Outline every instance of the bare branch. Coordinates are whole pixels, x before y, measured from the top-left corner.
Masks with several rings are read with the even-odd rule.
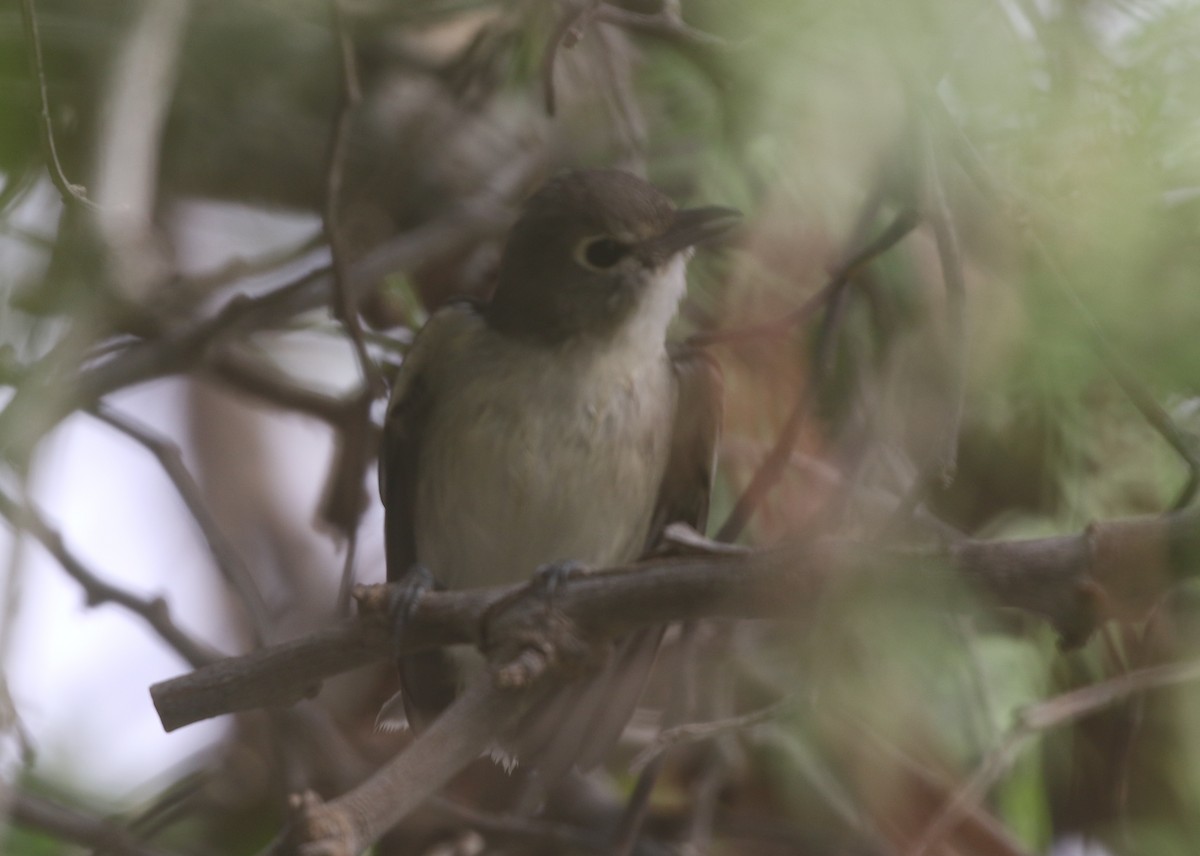
[[[61,566],[85,590],[88,606],[97,606],[104,603],[113,603],[123,607],[142,619],[173,649],[189,664],[197,668],[219,661],[223,655],[208,646],[193,639],[173,622],[166,601],[161,598],[145,599],[105,581],[90,569],[67,548],[61,534],[53,528],[30,506],[19,503],[5,493],[0,492],[0,512],[12,526],[28,532],[42,544]]]
[[[356,398],[338,398],[311,390],[292,382],[286,373],[265,362],[232,351],[222,353],[207,362],[203,367],[204,373],[219,380],[231,388],[278,407],[310,416],[338,428],[346,422],[350,410],[355,406]]]
[[[667,3],[659,13],[641,13],[606,4],[601,7],[597,13],[597,20],[656,37],[708,47],[730,47],[731,43],[722,37],[708,33],[686,24],[679,15],[672,10],[672,4]]]
[[[545,108],[548,115],[554,116],[556,110],[556,99],[553,75],[558,50],[560,46],[570,48],[577,44],[596,10],[602,5],[602,0],[584,0],[573,8],[568,8],[551,33],[545,49],[541,68]]]
[[[1135,696],[1157,689],[1200,681],[1200,660],[1193,660],[1164,664],[1138,669],[1104,681],[1077,689],[1026,707],[1019,714],[1019,726],[1031,732],[1040,732],[1063,726]]]
[[[959,803],[957,797],[968,789],[973,793],[984,792],[1007,770],[1018,747],[1003,741],[980,768],[979,773],[958,788],[952,787],[946,776],[911,757],[908,753],[862,723],[853,711],[843,711],[839,725],[849,724],[859,740],[867,740],[901,772],[907,784],[922,794],[923,801],[937,800],[941,795],[949,795],[946,803],[956,805],[957,816],[944,828],[945,834],[958,833],[951,852],[987,853],[996,856],[1032,856],[989,811],[970,799]],[[904,856],[913,856],[925,843],[919,840],[903,849]],[[939,816],[934,815],[926,830],[940,824]],[[937,854],[948,852],[938,849]]]
[[[646,173],[647,123],[640,106],[628,66],[614,61],[622,45],[615,32],[600,27],[594,31],[596,59],[608,84],[604,92],[616,137],[619,141],[623,156],[619,165],[642,176]]]
[[[11,794],[11,817],[14,824],[36,830],[59,840],[94,848],[112,856],[166,856],[167,851],[147,846],[138,841],[127,831],[115,824],[24,791],[16,791]]]
[[[97,418],[143,446],[153,455],[175,487],[196,522],[223,577],[240,599],[248,617],[254,640],[257,645],[263,644],[269,636],[270,622],[269,611],[253,576],[233,544],[226,538],[208,507],[201,489],[186,467],[179,447],[141,423],[101,403],[92,411]]]
[[[327,304],[331,280],[328,268],[317,268],[260,297],[236,296],[210,317],[126,347],[81,371],[68,391],[47,400],[44,387],[23,384],[0,413],[0,457],[19,452],[76,409],[87,409],[111,392],[146,381],[190,370],[225,342],[244,337],[254,331],[276,327],[296,315]],[[501,232],[511,221],[510,202],[522,192],[544,164],[544,153],[536,152],[505,165],[480,193],[438,218],[401,235],[370,252],[354,264],[349,273],[350,290],[359,292],[393,271],[414,269],[434,258],[463,249]],[[24,372],[27,377],[56,376],[61,357],[54,351]],[[79,359],[71,354],[72,365]]]
[[[650,745],[643,749],[630,763],[630,769],[636,773],[669,748],[680,744],[693,743],[710,740],[733,731],[740,731],[771,720],[777,717],[794,700],[784,699],[751,712],[718,720],[686,723],[662,730]]]
[[[696,679],[699,626],[697,622],[687,622],[681,626],[679,649],[680,666],[673,677],[671,690],[665,704],[659,726],[660,732],[666,727],[672,727],[697,716]],[[667,760],[666,753],[659,753],[640,769],[631,768],[637,775],[637,779],[627,800],[615,839],[612,856],[629,856],[634,852],[640,836],[642,827],[649,812],[651,797]]]
[[[926,176],[929,187],[929,202],[933,209],[930,219],[933,228],[946,295],[947,328],[949,340],[950,401],[942,426],[942,446],[938,451],[937,474],[945,486],[953,481],[957,468],[958,441],[962,422],[966,389],[966,290],[962,255],[957,232],[946,194],[945,179],[930,130],[925,129]]]
[[[362,97],[353,37],[339,0],[331,0],[339,60],[341,91],[340,101],[330,141],[326,172],[326,194],[323,215],[324,230],[331,254],[333,314],[345,327],[353,346],[365,386],[372,394],[383,390],[382,380],[366,348],[358,312],[358,303],[350,287],[340,214],[341,196],[353,115]]]
[[[833,272],[826,284],[808,298],[797,308],[789,312],[779,319],[731,329],[708,331],[692,335],[687,340],[688,346],[705,347],[741,341],[753,341],[766,336],[771,337],[789,335],[797,326],[806,322],[826,303],[842,283],[856,276],[870,263],[897,244],[915,228],[919,219],[911,209],[901,211],[879,237],[853,255]]]
[[[983,800],[989,790],[1012,765],[1019,754],[1037,734],[1071,723],[1118,703],[1154,690],[1200,681],[1200,659],[1163,664],[1132,671],[1111,679],[1077,689],[1028,706],[1020,711],[1016,725],[984,759],[974,773],[955,791],[906,856],[923,856],[949,835],[963,818]]]
[[[322,518],[346,536],[347,544],[338,601],[339,612],[347,608],[353,580],[358,525],[365,502],[361,485],[374,450],[372,445],[358,440],[370,433],[370,409],[375,398],[384,392],[384,383],[378,367],[370,357],[364,338],[356,297],[350,286],[344,240],[341,230],[341,195],[353,114],[362,98],[354,41],[339,0],[331,0],[334,30],[338,47],[341,90],[340,101],[330,140],[326,172],[326,190],[323,223],[331,254],[333,315],[342,323],[351,342],[363,383],[355,404],[346,409],[329,484],[322,506]]]
[[[266,251],[253,257],[236,256],[216,269],[209,272],[180,279],[172,289],[181,296],[177,305],[194,306],[199,300],[207,298],[224,287],[254,277],[278,272],[321,247],[325,239],[319,231],[309,237],[290,245]]]
[[[501,815],[480,811],[450,799],[435,796],[430,799],[429,804],[450,814],[462,822],[479,831],[502,840],[544,847],[551,846],[567,851],[582,849],[590,852],[605,853],[610,851],[605,837],[566,824],[512,814]]]
[[[1010,541],[961,540],[936,548],[901,550],[832,539],[739,555],[667,559],[580,575],[555,594],[554,613],[574,623],[588,639],[611,638],[648,626],[708,617],[805,619],[829,583],[855,572],[900,585],[922,583],[930,575],[953,574],[987,595],[993,604],[1038,615],[1055,627],[1065,646],[1079,645],[1103,618],[1131,619],[1145,615],[1175,580],[1196,570],[1190,563],[1200,552],[1200,509],[1190,509],[1159,517],[1132,518],[1095,524],[1077,535]],[[193,673],[154,685],[150,690],[166,730],[225,713],[290,703],[310,693],[327,677],[405,651],[442,645],[481,644],[480,625],[487,613],[489,640],[498,646],[547,619],[544,602],[534,606],[517,597],[523,585],[496,588],[425,592],[408,620],[403,644],[399,648],[387,618],[387,586],[359,588],[360,618],[305,637],[211,665]],[[514,601],[498,615],[488,612],[500,601]]]
[[[350,792],[325,804],[313,791],[291,797],[292,820],[290,840],[301,856],[354,856],[369,846],[488,748],[498,733],[502,733],[551,688],[545,681],[531,692],[500,689],[489,672],[481,672],[448,709],[441,714],[417,740]]]
[[[865,262],[864,253],[880,247],[890,247],[911,229],[903,212],[881,238],[867,245],[865,250],[852,250],[848,258],[840,264],[826,287],[822,291],[826,311],[817,339],[817,363],[813,376],[798,393],[796,401],[770,451],[756,470],[716,536],[718,541],[732,541],[738,538],[754,513],[781,477],[799,438],[813,401],[819,380],[827,375],[832,357],[834,342],[844,309],[847,287],[853,275]],[[863,205],[850,245],[856,248],[866,240],[866,235],[882,204],[882,188],[879,183]]]

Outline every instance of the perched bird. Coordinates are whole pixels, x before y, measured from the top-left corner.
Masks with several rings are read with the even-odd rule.
[[[387,415],[380,459],[380,490],[385,506],[388,579],[402,582],[418,566],[450,589],[527,581],[538,567],[569,561],[600,568],[635,560],[656,543],[667,523],[682,521],[704,529],[721,410],[720,373],[706,355],[668,349],[667,331],[686,288],[685,267],[695,245],[730,229],[738,212],[718,207],[677,210],[663,193],[639,178],[616,170],[570,172],[549,182],[529,199],[508,238],[494,295],[488,304],[454,303],[437,310],[420,332],[398,375]],[[624,728],[647,679],[662,632],[659,628],[618,641],[600,672],[571,682],[524,716],[504,750],[551,781],[575,764],[584,769],[596,763]],[[452,701],[461,682],[460,662],[442,650],[402,656],[400,697],[409,723],[418,731]]]

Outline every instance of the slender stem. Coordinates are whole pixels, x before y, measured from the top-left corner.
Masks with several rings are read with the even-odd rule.
[[[39,96],[39,128],[47,167],[51,180],[66,204],[76,203],[92,210],[99,210],[99,206],[86,197],[86,187],[70,182],[65,176],[56,147],[50,108],[39,29],[33,0],[21,0],[22,19],[32,76]]]
[[[187,662],[196,669],[222,659],[221,654],[187,634],[172,620],[166,601],[159,597],[147,599],[107,582],[80,560],[66,545],[61,533],[49,525],[32,506],[22,504],[5,493],[0,492],[0,515],[4,516],[14,528],[23,529],[39,541],[61,566],[86,592],[89,606],[110,602],[123,607],[141,618],[173,649]]]
[[[269,611],[252,573],[230,540],[225,536],[209,508],[199,485],[186,467],[179,447],[141,423],[103,404],[98,404],[93,412],[98,419],[140,444],[153,455],[172,482],[199,528],[222,575],[240,599],[248,617],[256,645],[263,645],[269,636],[270,621]]]

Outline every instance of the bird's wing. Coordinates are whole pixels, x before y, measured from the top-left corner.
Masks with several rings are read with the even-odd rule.
[[[397,374],[384,423],[378,470],[380,496],[385,508],[385,531],[387,575],[389,581],[401,580],[416,561],[415,518],[418,460],[425,428],[433,403],[433,385],[430,378],[438,358],[478,317],[473,304],[465,301],[445,305],[433,314],[417,335]]]
[[[384,424],[379,463],[379,490],[385,509],[385,549],[388,581],[402,582],[417,560],[415,525],[419,457],[434,398],[431,375],[436,371],[438,356],[454,346],[454,340],[478,323],[478,315],[472,303],[463,302],[446,305],[433,314],[418,334],[397,375]],[[453,672],[442,649],[435,649],[401,656],[398,664],[402,690],[400,698],[410,726],[420,729],[454,698],[455,688]],[[389,702],[380,716],[381,728],[390,728],[399,717],[390,713],[397,706]]]
[[[671,361],[677,384],[677,398],[670,455],[657,500],[647,548],[654,548],[667,525],[677,522],[687,523],[703,534],[707,523],[717,444],[722,422],[723,381],[719,366],[707,353],[699,349],[682,347],[672,353]]]

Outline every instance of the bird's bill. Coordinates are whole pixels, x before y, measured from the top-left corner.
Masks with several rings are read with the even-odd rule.
[[[742,217],[741,213],[735,209],[717,206],[677,210],[674,220],[666,232],[649,242],[656,253],[667,256],[708,241],[727,233],[741,221]]]

